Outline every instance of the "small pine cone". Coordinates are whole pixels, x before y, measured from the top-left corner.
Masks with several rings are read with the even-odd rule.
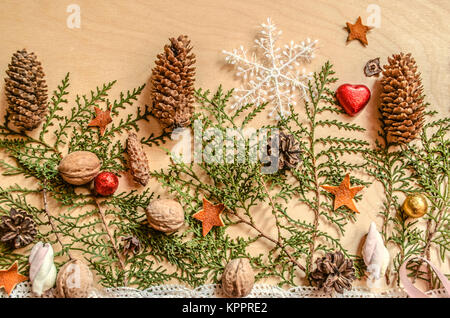
[[[153,89],[151,94],[153,106],[152,115],[158,119],[163,127],[172,130],[179,127],[185,127],[189,125],[193,114],[195,69],[193,65],[195,62],[195,55],[191,53],[192,47],[187,36],[181,34],[177,39],[170,38],[171,45],[165,45],[163,53],[157,55],[156,65],[152,71],[152,81]]]
[[[24,49],[15,53],[14,54],[6,72],[8,76],[5,79],[5,88],[8,105],[7,111],[9,119],[12,123],[21,130],[32,130],[38,126],[44,118],[47,112],[47,86],[44,77],[45,75],[41,64],[34,53],[29,53]]]
[[[139,239],[134,236],[128,236],[124,237],[121,237],[121,241],[124,243],[123,246],[123,252],[124,254],[128,254],[131,253],[135,255],[138,254],[141,248],[141,244],[139,240]]]
[[[423,102],[424,97],[420,74],[417,70],[417,66],[415,60],[411,57],[411,53],[405,54],[402,53],[398,54],[394,54],[392,58],[388,58],[389,64],[384,66],[383,77],[381,81],[382,90],[380,110],[383,127],[389,144],[403,144],[408,143],[417,137],[422,127],[424,119],[424,112],[425,106]]]
[[[311,280],[320,288],[324,289],[325,293],[330,293],[334,290],[339,293],[343,293],[345,289],[351,290],[352,286],[352,282],[356,279],[355,274],[355,270],[353,267],[353,261],[345,258],[342,252],[338,251],[333,253],[327,253],[325,257],[319,258],[315,261],[317,267],[310,275]]]
[[[12,208],[11,208],[9,216],[7,215],[1,217],[0,230],[0,241],[2,242],[11,244],[15,249],[21,248],[33,242],[36,234],[37,234],[36,225],[32,217],[24,211],[18,211]]]
[[[300,144],[295,138],[292,134],[287,134],[281,131],[279,134],[279,139],[278,162],[278,169],[284,169],[286,168],[291,169],[295,169],[301,159],[300,156],[301,151]],[[272,156],[271,146],[272,142],[272,138],[269,138],[267,147],[269,156]]]
[[[128,136],[126,149],[129,157],[129,160],[131,173],[135,181],[139,183],[143,186],[146,186],[150,178],[148,164],[148,160],[141,143],[139,142],[135,133],[130,133]]]

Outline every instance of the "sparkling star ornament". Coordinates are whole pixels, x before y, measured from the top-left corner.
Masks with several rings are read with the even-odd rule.
[[[213,226],[224,226],[224,224],[220,217],[220,215],[223,211],[225,207],[224,204],[220,204],[214,205],[210,202],[207,199],[203,198],[203,209],[193,215],[193,219],[194,218],[202,222],[202,233],[203,237],[206,236]]]
[[[334,206],[334,210],[335,210],[342,206],[346,206],[351,210],[357,213],[359,213],[354,203],[353,199],[356,194],[364,188],[363,186],[359,186],[350,188],[350,177],[348,173],[339,186],[328,186],[322,185],[321,187],[326,190],[326,191],[335,195]]]

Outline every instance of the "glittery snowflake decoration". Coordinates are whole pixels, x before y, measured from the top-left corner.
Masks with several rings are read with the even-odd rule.
[[[297,97],[306,98],[307,83],[313,73],[307,73],[304,68],[299,70],[301,64],[309,63],[314,57],[314,51],[316,50],[317,40],[312,41],[308,39],[300,43],[291,42],[282,48],[276,47],[276,42],[282,33],[272,22],[269,17],[266,24],[262,24],[261,35],[255,40],[256,48],[251,54],[242,46],[230,52],[224,50],[225,59],[228,63],[236,65],[237,71],[236,75],[244,80],[243,86],[235,90],[234,96],[235,100],[231,107],[236,110],[248,103],[256,105],[266,102],[272,103],[273,107],[269,115],[277,120],[289,116],[289,105],[295,105]],[[261,52],[263,57],[260,61],[258,57]]]

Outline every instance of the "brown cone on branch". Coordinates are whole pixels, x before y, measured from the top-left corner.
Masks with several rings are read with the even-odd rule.
[[[45,75],[41,64],[34,53],[29,53],[24,49],[13,54],[11,61],[6,72],[8,76],[5,79],[5,85],[6,97],[8,104],[7,112],[8,118],[12,124],[21,130],[32,130],[38,126],[44,118],[47,112],[47,86],[44,77]]]
[[[24,211],[18,210],[11,208],[9,215],[5,215],[1,217],[0,230],[0,241],[9,244],[16,249],[24,247],[33,242],[36,235],[37,234],[36,225],[31,215],[28,214]]]
[[[300,144],[295,138],[292,134],[287,134],[280,130],[278,137],[279,142],[278,153],[278,169],[295,169],[301,160],[300,154],[301,154]],[[272,138],[269,138],[267,148],[267,153],[269,157],[276,156],[276,155],[272,150]]]
[[[323,288],[325,293],[331,293],[335,291],[342,294],[346,289],[349,290],[352,288],[352,282],[356,279],[355,274],[355,270],[353,266],[353,261],[345,258],[342,252],[338,251],[333,253],[327,253],[325,257],[319,258],[316,261],[316,268],[310,275],[311,281],[320,288]]]
[[[180,127],[185,127],[189,125],[193,113],[195,69],[194,65],[195,61],[195,55],[191,53],[192,47],[187,36],[181,35],[176,39],[170,37],[170,44],[165,45],[163,53],[157,55],[156,65],[152,71],[152,82],[153,88],[151,96],[153,105],[152,113],[160,122],[163,128],[170,130]]]
[[[126,149],[129,159],[130,172],[136,182],[140,183],[142,186],[146,186],[150,178],[148,160],[141,143],[138,141],[136,133],[131,133],[128,135]]]
[[[403,144],[408,143],[417,137],[421,130],[424,119],[424,112],[425,106],[423,100],[423,89],[420,74],[417,70],[416,62],[410,53],[406,54],[401,53],[392,55],[388,60],[389,64],[384,66],[383,77],[381,80],[382,89],[380,110],[381,118],[387,141],[390,144]]]

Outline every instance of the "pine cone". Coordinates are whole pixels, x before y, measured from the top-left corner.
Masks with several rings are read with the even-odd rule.
[[[124,253],[126,254],[131,253],[135,254],[139,253],[141,246],[139,239],[133,236],[127,236],[125,237],[121,237],[121,239],[124,243],[123,248]]]
[[[143,186],[146,186],[148,182],[150,177],[147,157],[145,153],[141,143],[139,142],[135,133],[129,133],[127,141],[127,152],[129,157],[130,169],[132,175],[135,181],[139,183]]]
[[[324,289],[325,293],[331,293],[333,289],[337,292],[342,294],[345,289],[350,290],[352,286],[352,281],[355,280],[355,270],[353,267],[353,261],[345,258],[342,252],[338,251],[333,253],[327,253],[325,257],[319,258],[315,261],[317,267],[310,275],[311,280],[320,288]]]
[[[289,168],[290,169],[296,168],[296,167],[300,161],[300,154],[301,152],[300,147],[300,143],[296,140],[292,134],[286,134],[280,130],[279,137],[279,145],[278,164],[278,168],[281,169]],[[271,146],[272,142],[272,138],[269,138],[268,143],[268,155],[272,156]]]
[[[194,93],[194,85],[195,67],[191,66],[195,63],[195,55],[191,51],[190,41],[186,35],[180,35],[177,39],[170,38],[171,45],[165,45],[164,49],[164,53],[158,54],[155,67],[152,71],[152,82],[153,88],[152,95],[153,111],[152,109],[153,116],[159,120],[163,127],[171,130],[175,128],[188,126],[193,113]]]
[[[15,249],[21,248],[29,244],[34,241],[34,238],[37,233],[36,229],[36,225],[32,217],[24,211],[18,211],[12,208],[11,208],[9,216],[2,216],[1,219],[2,223],[0,225],[0,241],[2,242],[11,244]]]
[[[44,77],[45,76],[41,64],[37,59],[35,53],[29,53],[24,49],[15,53],[14,54],[6,72],[8,76],[5,80],[5,88],[7,101],[9,105],[7,111],[9,119],[13,124],[21,130],[32,130],[38,126],[45,117],[47,110],[47,86]]]
[[[417,71],[417,66],[415,60],[411,57],[411,53],[406,54],[400,53],[388,59],[389,64],[384,66],[383,77],[381,81],[382,88],[380,109],[382,122],[386,137],[389,144],[402,144],[407,143],[414,139],[419,133],[423,125],[424,117],[423,89],[420,75]]]

